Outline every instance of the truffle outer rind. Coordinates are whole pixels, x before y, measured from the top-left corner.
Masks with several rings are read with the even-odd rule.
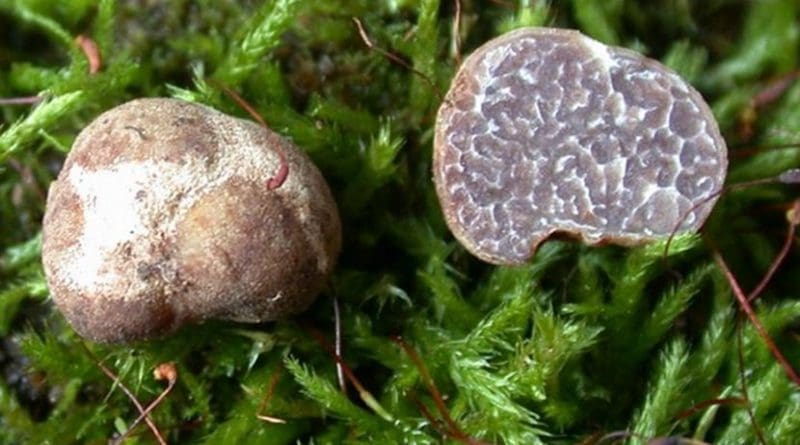
[[[51,185],[43,225],[43,263],[53,301],[80,335],[99,342],[125,342],[147,339],[173,331],[185,323],[213,318],[250,322],[273,320],[305,310],[323,287],[334,266],[341,246],[341,226],[336,206],[325,180],[306,154],[275,133],[254,123],[228,116],[203,105],[173,99],[155,98],[133,100],[101,114],[79,134],[59,176]],[[281,166],[278,150],[284,151],[290,172],[281,186],[270,191],[267,184]]]
[[[489,41],[464,60],[438,112],[434,142],[433,177],[446,220],[455,237],[473,254],[492,264],[522,264],[533,256],[539,244],[556,232],[578,237],[589,244],[612,243],[631,246],[666,237],[677,227],[677,232],[696,231],[707,218],[723,185],[727,164],[727,148],[709,108],[699,93],[666,66],[627,49],[607,46],[572,30],[549,28],[522,28]]]

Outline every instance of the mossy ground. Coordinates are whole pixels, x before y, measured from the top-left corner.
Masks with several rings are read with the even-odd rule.
[[[760,435],[770,444],[795,443],[800,434],[800,395],[739,309],[712,258],[712,246],[721,251],[746,289],[753,288],[779,250],[787,229],[785,211],[797,194],[796,186],[767,184],[724,195],[701,236],[677,238],[665,263],[662,244],[633,249],[585,247],[571,242],[549,241],[530,265],[516,268],[490,267],[469,256],[446,231],[432,188],[430,170],[433,116],[458,62],[453,30],[455,2],[448,0],[94,1],[0,0],[0,97],[44,96],[38,106],[0,106],[0,370],[0,443],[105,443],[139,415],[121,389],[102,373],[94,358],[104,361],[145,405],[165,388],[151,374],[157,364],[174,360],[179,374],[177,386],[151,415],[169,443],[429,443],[466,441],[465,437],[495,443],[591,443],[612,431],[634,431],[633,443],[667,435],[722,444],[755,443]],[[239,91],[274,128],[308,152],[329,180],[342,210],[345,248],[331,285],[306,314],[295,319],[260,325],[205,323],[160,340],[129,346],[86,345],[51,306],[40,263],[40,226],[47,188],[77,132],[100,112],[137,96],[174,96],[202,102],[239,117],[247,115],[210,80]],[[730,183],[769,177],[799,165],[800,83],[793,84],[773,102],[753,109],[751,99],[777,77],[797,69],[800,52],[800,5],[796,0],[624,1],[461,0],[460,52],[465,54],[495,35],[522,25],[575,27],[607,43],[631,47],[669,64],[699,89],[711,103],[731,149]],[[795,248],[755,307],[759,316],[791,363],[800,364],[797,326],[800,319],[800,259]],[[345,361],[375,400],[338,390],[334,360],[313,337],[334,338],[333,297],[340,301]],[[419,369],[391,337],[400,334],[424,361],[463,437],[437,419],[442,419]],[[74,39],[77,34],[89,35],[100,46],[104,68],[93,76]],[[413,71],[367,48],[352,18],[359,18],[373,43],[401,57]],[[262,413],[287,420],[281,425],[256,418],[272,380],[278,383]],[[145,425],[139,425],[127,443],[154,443]],[[752,134],[745,139],[743,117],[752,124]]]

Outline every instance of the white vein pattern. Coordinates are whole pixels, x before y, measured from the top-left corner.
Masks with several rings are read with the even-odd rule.
[[[608,47],[573,31],[531,28],[505,35],[483,46],[465,61],[437,117],[434,179],[452,231],[478,256],[495,263],[521,263],[528,259],[540,242],[557,231],[577,235],[592,244],[607,240],[629,245],[668,235],[680,224],[679,231],[697,230],[710,212],[715,200],[698,205],[722,188],[727,162],[726,147],[712,116],[701,96],[677,75],[659,63],[622,48]]]

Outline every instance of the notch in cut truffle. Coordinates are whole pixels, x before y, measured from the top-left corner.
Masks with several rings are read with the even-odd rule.
[[[433,167],[437,193],[450,229],[466,248],[481,259],[496,264],[520,264],[532,257],[540,243],[557,232],[575,236],[590,244],[609,243],[633,245],[668,236],[678,226],[678,232],[698,231],[717,201],[711,198],[723,185],[727,164],[727,149],[711,111],[698,92],[667,67],[630,50],[606,46],[573,30],[530,28],[517,30],[488,42],[467,58],[457,73],[437,115]]]
[[[305,310],[321,290],[336,261],[342,239],[337,207],[321,174],[304,153],[278,135],[255,123],[227,116],[208,107],[178,100],[158,98],[134,100],[103,113],[79,134],[57,180],[50,187],[43,229],[43,262],[53,301],[80,335],[100,342],[123,342],[145,339],[172,331],[184,323],[213,318],[249,322],[272,320]],[[290,172],[281,186],[271,190],[267,184],[282,164],[278,150],[283,150]]]

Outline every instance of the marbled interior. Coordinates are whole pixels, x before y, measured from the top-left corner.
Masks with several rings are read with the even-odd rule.
[[[628,244],[668,235],[676,229],[687,231],[698,229],[714,205],[712,197],[722,186],[727,165],[726,147],[712,115],[701,96],[676,74],[657,62],[621,48],[608,47],[573,31],[530,28],[507,35],[488,43],[465,61],[438,115],[434,176],[448,221],[457,236],[480,257],[496,263],[522,263],[531,256],[539,243],[556,231],[578,235],[590,244],[608,240]]]

